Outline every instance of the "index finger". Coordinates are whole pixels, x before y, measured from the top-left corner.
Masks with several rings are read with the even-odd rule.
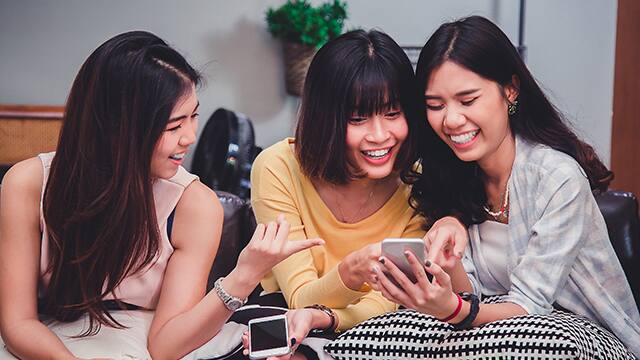
[[[311,239],[297,240],[289,241],[285,242],[285,248],[284,252],[287,257],[293,254],[306,249],[316,246],[325,244],[325,240],[318,238]]]
[[[436,261],[436,258],[442,253],[444,248],[449,240],[449,234],[442,231],[438,231],[434,240],[432,241],[430,249],[428,251],[428,259],[432,262]]]
[[[453,248],[453,254],[460,259],[463,255],[468,243],[468,233],[467,235],[466,230],[464,231],[457,231],[454,235],[455,240]]]

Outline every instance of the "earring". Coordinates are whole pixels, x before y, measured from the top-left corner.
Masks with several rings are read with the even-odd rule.
[[[516,100],[512,103],[509,103],[508,106],[508,115],[513,115],[516,113],[517,109],[518,100]]]

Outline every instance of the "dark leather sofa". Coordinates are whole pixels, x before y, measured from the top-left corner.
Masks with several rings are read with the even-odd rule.
[[[611,241],[628,279],[637,305],[640,310],[640,222],[638,216],[638,203],[635,195],[628,192],[610,190],[600,194],[595,194],[596,200],[602,212],[606,222]],[[224,209],[224,222],[221,243],[209,277],[208,288],[211,289],[216,279],[229,273],[235,265],[239,253],[248,242],[256,225],[255,218],[249,203],[232,194],[219,191],[217,193]],[[260,290],[259,286],[251,296],[255,296]]]

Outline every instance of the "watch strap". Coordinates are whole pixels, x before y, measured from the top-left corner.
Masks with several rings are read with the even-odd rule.
[[[236,310],[247,302],[247,299],[241,299],[230,294],[223,288],[222,283],[224,277],[220,277],[214,284],[214,290],[218,296],[227,308],[232,311]]]
[[[304,308],[320,310],[329,316],[331,320],[330,324],[327,328],[323,329],[312,329],[311,332],[317,334],[323,334],[335,332],[335,330],[338,324],[337,322],[337,318],[335,314],[331,309],[324,305],[320,304],[313,304]]]
[[[464,292],[459,294],[462,299],[466,301],[470,302],[470,311],[468,315],[464,319],[458,323],[451,325],[457,330],[462,330],[471,328],[474,320],[475,320],[478,314],[480,301],[477,295],[472,293]]]

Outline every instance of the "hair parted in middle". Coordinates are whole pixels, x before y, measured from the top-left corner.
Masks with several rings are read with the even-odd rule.
[[[354,115],[366,117],[385,112],[397,106],[403,111],[408,123],[409,135],[402,145],[394,167],[398,170],[403,169],[415,161],[413,148],[416,136],[414,129],[421,120],[418,115],[419,97],[413,69],[407,56],[399,45],[385,33],[378,31],[353,30],[330,41],[319,50],[311,62],[305,81],[302,97],[302,102],[295,134],[296,140],[295,153],[305,175],[313,179],[319,179],[336,184],[343,184],[364,175],[348,162],[346,155],[346,132],[349,119]]]

